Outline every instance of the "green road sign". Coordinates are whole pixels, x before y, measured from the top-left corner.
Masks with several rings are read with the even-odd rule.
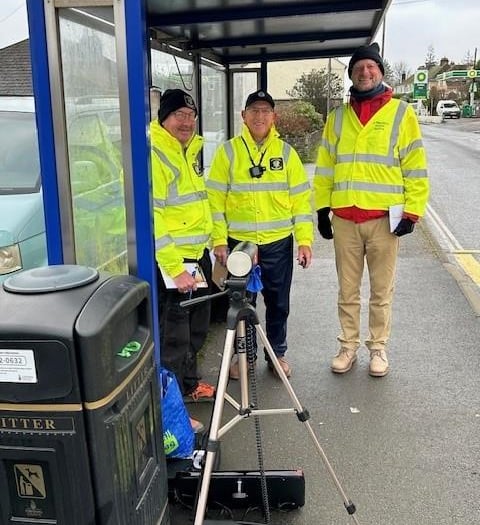
[[[473,79],[474,78],[480,77],[480,70],[472,69],[467,70],[453,70],[439,74],[436,78],[438,80],[446,80],[452,78],[464,79],[467,78]]]
[[[427,97],[427,84],[425,83],[423,84],[414,84],[413,89],[413,98],[418,100],[419,99],[426,99]]]

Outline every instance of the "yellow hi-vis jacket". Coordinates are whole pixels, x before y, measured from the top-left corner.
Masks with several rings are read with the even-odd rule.
[[[331,112],[327,119],[318,153],[317,164],[314,179],[314,201],[316,209],[328,207],[333,209],[354,206],[367,210],[388,210],[391,205],[404,204],[404,212],[416,215],[420,217],[424,215],[429,193],[429,183],[427,175],[427,162],[419,125],[414,110],[406,103],[392,98],[388,103],[381,107],[363,127],[353,109],[348,103]]]
[[[271,243],[288,237],[292,232],[298,245],[311,246],[313,239],[313,227],[311,201],[311,190],[305,169],[296,151],[288,144],[280,139],[277,131],[273,126],[262,145],[257,145],[244,123],[241,135],[232,138],[217,149],[209,171],[207,189],[213,216],[213,226],[212,241],[214,247],[227,244],[227,236],[242,241],[249,241],[259,245]],[[255,165],[261,165],[266,169],[259,178],[252,177],[249,170],[252,166],[252,160]]]
[[[184,270],[183,258],[200,260],[209,241],[212,229],[212,219],[203,176],[197,159],[203,144],[203,138],[195,134],[185,150],[181,143],[166,130],[155,120],[150,125],[154,225],[156,258],[158,263],[171,278],[178,277]]]

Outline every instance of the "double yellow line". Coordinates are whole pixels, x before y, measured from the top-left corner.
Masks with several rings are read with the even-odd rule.
[[[474,254],[480,254],[480,250],[453,250],[452,253],[458,263],[469,277],[473,280],[474,283],[480,286],[480,263],[474,256]]]

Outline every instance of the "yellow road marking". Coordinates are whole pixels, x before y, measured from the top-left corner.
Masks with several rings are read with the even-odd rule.
[[[472,255],[463,253],[464,254],[456,254],[455,257],[457,261],[464,270],[476,284],[480,286],[480,264]]]

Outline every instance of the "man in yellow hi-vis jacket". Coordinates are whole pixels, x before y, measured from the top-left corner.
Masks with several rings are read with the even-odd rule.
[[[198,288],[197,279],[192,270],[194,263],[198,264],[208,283],[211,279],[211,264],[208,248],[212,227],[212,219],[202,171],[198,158],[204,139],[195,133],[197,110],[191,95],[179,89],[171,89],[164,92],[161,98],[158,119],[152,122],[150,126],[154,224],[156,258],[160,272],[158,272],[161,339],[160,357],[162,365],[176,374],[182,393],[195,399],[214,397],[214,388],[210,385],[199,381],[197,369],[197,354],[205,341],[209,326],[210,302],[206,301],[187,308],[182,307],[178,304],[193,292],[195,297],[209,293],[209,288]],[[198,431],[201,425],[192,419],[193,428]]]
[[[334,239],[336,263],[339,286],[338,309],[341,332],[338,338],[340,349],[330,365],[334,373],[348,373],[357,357],[357,351],[360,345],[360,290],[365,258],[368,266],[370,286],[369,315],[369,336],[365,343],[370,353],[369,374],[375,377],[385,376],[390,371],[385,347],[390,334],[392,305],[399,237],[412,232],[416,222],[425,212],[429,191],[426,157],[418,121],[413,109],[406,103],[392,98],[392,90],[383,83],[384,67],[377,44],[359,47],[352,56],[348,69],[352,84],[350,102],[332,111],[328,116],[319,150],[314,182],[314,198],[317,211],[319,232],[326,239]],[[394,210],[400,213],[399,224],[390,224],[390,215],[395,216]]]
[[[291,146],[280,139],[274,125],[275,118],[274,101],[268,93],[260,90],[249,95],[242,116],[244,123],[242,133],[220,146],[216,152],[210,169],[207,188],[213,215],[213,229],[212,238],[215,257],[220,263],[225,264],[229,252],[239,241],[249,241],[258,245],[258,262],[261,269],[262,292],[266,309],[266,333],[279,362],[288,378],[291,374],[291,368],[285,357],[287,349],[287,320],[289,313],[289,299],[293,268],[293,237],[298,245],[297,256],[299,264],[306,268],[310,265],[312,255],[313,227],[311,203],[311,190],[304,167],[297,153]],[[238,364],[235,358],[230,370],[230,378],[238,378]]]

